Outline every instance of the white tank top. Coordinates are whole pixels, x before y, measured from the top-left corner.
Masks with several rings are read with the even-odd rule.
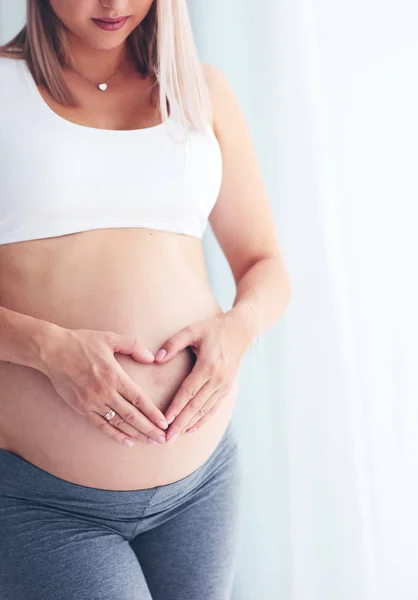
[[[216,137],[208,123],[206,136],[190,128],[188,140],[179,143],[172,139],[165,123],[140,130],[105,130],[75,124],[61,117],[50,108],[41,95],[24,60],[0,57],[0,244],[51,237],[100,228],[148,228],[202,238],[208,218],[217,198],[222,180],[222,156]],[[174,134],[181,135],[181,128],[172,109],[168,124]]]

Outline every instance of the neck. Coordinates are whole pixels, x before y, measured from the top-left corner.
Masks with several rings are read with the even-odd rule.
[[[70,67],[72,67],[87,77],[98,81],[107,79],[117,72],[119,67],[122,67],[129,59],[129,55],[126,43],[116,48],[108,50],[98,50],[87,45],[79,39],[69,35],[68,38],[68,46],[71,59]]]

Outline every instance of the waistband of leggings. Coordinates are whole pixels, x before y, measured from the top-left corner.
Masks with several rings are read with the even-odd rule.
[[[0,486],[3,494],[8,491],[17,497],[20,490],[23,496],[29,496],[34,499],[48,496],[50,498],[74,500],[79,499],[87,499],[93,502],[110,503],[123,501],[125,503],[133,502],[140,497],[145,500],[152,498],[157,490],[163,490],[176,492],[184,488],[191,488],[196,480],[203,475],[206,470],[210,470],[226,447],[236,444],[231,422],[230,420],[220,440],[211,455],[193,472],[185,477],[168,484],[136,490],[110,490],[80,485],[58,477],[35,465],[19,455],[4,449],[0,449]]]
[[[166,499],[172,499],[178,495],[181,496],[192,490],[208,477],[217,468],[219,463],[225,459],[237,446],[237,442],[231,422],[230,421],[225,431],[212,454],[208,457],[204,463],[193,472],[187,476],[179,480],[167,484],[163,484],[152,488],[153,492],[151,496],[150,500],[164,501]]]

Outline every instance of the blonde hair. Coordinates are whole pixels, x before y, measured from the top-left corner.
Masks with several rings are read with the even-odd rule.
[[[130,35],[127,41],[141,73],[152,78],[158,91],[160,112],[164,123],[169,117],[167,101],[173,100],[179,108],[178,115],[181,124],[186,128],[191,124],[197,131],[206,132],[207,124],[213,119],[207,85],[194,40],[186,0],[154,0],[149,12],[142,22]],[[0,48],[0,54],[25,59],[37,85],[43,85],[54,99],[67,106],[78,105],[63,79],[61,67],[71,64],[64,27],[53,11],[48,0],[27,0],[27,22],[20,32],[11,40]]]

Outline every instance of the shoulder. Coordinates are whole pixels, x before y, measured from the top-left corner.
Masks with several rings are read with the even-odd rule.
[[[202,63],[201,65],[206,81],[208,85],[214,82],[215,79],[218,78],[222,77],[222,75],[220,71],[213,66],[207,63]]]
[[[223,73],[218,69],[213,66],[206,63],[202,63],[202,68],[208,89],[211,100],[214,105],[218,105],[223,102],[227,101],[228,97],[233,94],[232,87]]]
[[[229,124],[233,124],[242,113],[238,99],[234,90],[231,84],[223,73],[218,69],[206,63],[202,63],[202,67],[212,105],[214,130],[219,133],[220,129],[225,129]]]

